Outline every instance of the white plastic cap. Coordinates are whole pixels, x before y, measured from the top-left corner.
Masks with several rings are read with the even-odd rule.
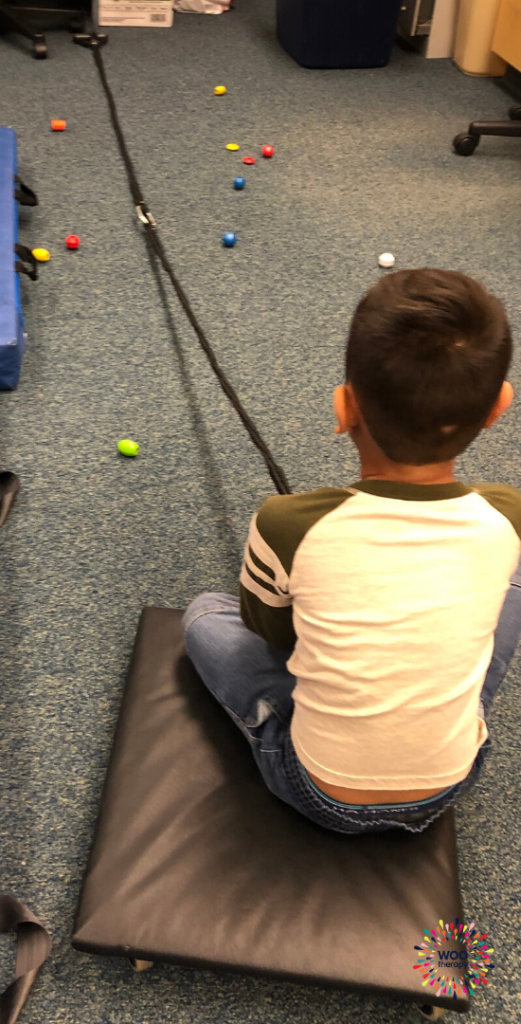
[[[389,253],[384,253],[379,256],[378,262],[381,267],[385,268],[389,268],[395,265],[395,258],[393,254]]]

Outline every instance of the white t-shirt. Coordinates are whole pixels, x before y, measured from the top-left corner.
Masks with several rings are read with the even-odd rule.
[[[304,767],[323,781],[347,788],[393,790],[448,787],[466,777],[488,730],[478,713],[480,693],[492,654],[494,633],[508,586],[521,553],[521,493],[504,485],[416,485],[367,480],[345,489],[330,489],[268,499],[252,521],[241,578],[241,612],[246,625],[273,644],[294,648],[287,667],[296,677],[291,735],[295,750]]]

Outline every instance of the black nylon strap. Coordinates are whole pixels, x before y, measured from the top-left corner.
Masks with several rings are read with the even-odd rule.
[[[24,184],[18,175],[14,175],[14,180],[19,186],[19,188],[15,189],[13,194],[15,199],[19,202],[21,206],[26,206],[33,207],[38,205],[38,199],[34,191]]]
[[[225,394],[240,418],[252,441],[263,457],[274,485],[280,494],[290,494],[291,490],[284,472],[277,464],[255,424],[243,407],[232,385],[220,367],[216,356],[167,257],[158,233],[155,220],[143,196],[126,144],[120,123],[114,98],[107,79],[100,49],[107,41],[107,36],[94,34],[79,34],[74,37],[74,42],[91,50],[108,103],[111,120],[127,175],[128,181],[134,204],[140,220],[143,224],[153,248],[163,268],[170,279],[179,300],[205,354]]]
[[[29,248],[19,243],[14,243],[14,252],[20,257],[20,261],[15,261],[15,270],[28,276],[33,280],[36,281],[38,277],[38,266],[37,261]],[[29,267],[25,265],[29,263]]]
[[[0,995],[0,1024],[15,1024],[24,1005],[38,970],[48,957],[52,944],[49,934],[43,925],[25,905],[9,894],[0,894],[0,932],[4,933],[13,930],[17,931],[17,949],[15,973],[15,979]]]

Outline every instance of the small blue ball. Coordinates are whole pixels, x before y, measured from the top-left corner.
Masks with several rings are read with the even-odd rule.
[[[234,188],[238,190],[240,190],[244,189],[246,182],[245,178],[241,177],[237,177],[234,181]]]
[[[225,247],[232,247],[237,243],[237,237],[234,233],[228,232],[223,235],[223,243]]]

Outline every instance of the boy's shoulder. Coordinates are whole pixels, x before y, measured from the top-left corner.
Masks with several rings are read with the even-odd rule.
[[[266,499],[261,506],[257,514],[257,525],[260,530],[280,527],[281,523],[285,526],[292,521],[303,523],[308,520],[310,525],[337,507],[348,499],[352,493],[351,488],[344,488],[324,487],[313,491],[273,496]]]
[[[356,493],[356,488],[350,487],[341,488],[325,487],[317,490],[287,495],[272,496],[265,500],[259,509],[256,518],[256,528],[265,543],[276,553],[288,572],[296,550],[307,533],[320,519],[332,512]],[[521,492],[511,485],[481,483],[470,486],[467,493],[473,492],[479,495],[509,521],[521,540]]]
[[[483,498],[501,514],[507,518],[518,535],[521,540],[521,492],[516,488],[510,485],[493,483],[492,484],[480,483],[472,486],[472,490]]]
[[[340,488],[326,487],[314,491],[270,497],[263,502],[256,516],[256,527],[262,538],[277,554],[285,569],[289,572],[295,552],[309,530],[322,518],[333,511],[351,497],[352,493],[349,488]]]

